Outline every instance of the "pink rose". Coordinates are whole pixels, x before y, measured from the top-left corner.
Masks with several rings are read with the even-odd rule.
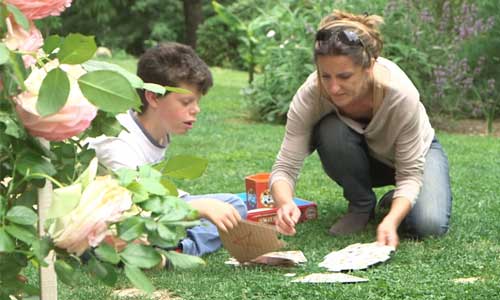
[[[67,72],[70,82],[70,93],[67,101],[64,107],[58,112],[49,116],[41,117],[38,113],[36,107],[40,86],[48,71],[54,68],[58,65],[58,61],[53,61],[45,65],[44,69],[34,69],[26,80],[25,83],[27,90],[14,98],[16,104],[16,109],[23,124],[31,135],[44,138],[50,141],[60,141],[78,134],[82,132],[90,126],[91,122],[95,117],[97,113],[97,108],[88,102],[81,92],[78,86],[77,79],[86,72],[78,65],[61,65],[60,68]]]
[[[11,4],[15,6],[21,10],[26,16],[29,20],[40,19],[49,16],[57,16],[67,8],[71,6],[72,0],[6,0],[6,2]]]
[[[129,210],[132,206],[132,201],[130,192],[125,188],[119,185],[117,181],[108,175],[106,176],[98,176],[85,187],[77,207],[63,217],[57,219],[53,226],[49,231],[54,240],[55,245],[77,255],[81,255],[90,246],[95,247],[99,245],[110,232],[108,229],[109,224],[117,222],[121,220],[125,211]]]
[[[5,45],[12,51],[18,50],[20,51],[33,52],[34,55],[23,55],[23,60],[26,68],[36,63],[36,58],[35,60],[34,56],[39,48],[40,49],[43,45],[43,38],[41,32],[37,29],[32,21],[30,21],[30,28],[28,32],[24,29],[14,21],[13,16],[6,19],[7,28],[7,32],[6,36],[4,40]]]

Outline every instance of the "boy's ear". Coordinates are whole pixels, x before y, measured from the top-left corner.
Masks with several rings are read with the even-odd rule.
[[[145,98],[148,103],[148,105],[154,108],[156,108],[158,104],[158,101],[157,94],[153,92],[146,90],[145,91]]]

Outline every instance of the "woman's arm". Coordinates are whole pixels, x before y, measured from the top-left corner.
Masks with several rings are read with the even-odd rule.
[[[402,197],[398,197],[393,199],[391,207],[389,212],[384,218],[380,224],[377,229],[377,240],[379,244],[397,247],[399,243],[399,238],[397,233],[397,229],[405,217],[407,216],[411,209],[411,202],[407,199]]]
[[[296,233],[295,229],[295,225],[298,221],[300,217],[301,213],[297,206],[293,200],[293,191],[290,185],[285,181],[281,180],[274,183],[271,190],[272,195],[275,202],[275,206],[278,208],[277,215],[277,220],[276,225],[279,232],[288,235],[292,235]]]

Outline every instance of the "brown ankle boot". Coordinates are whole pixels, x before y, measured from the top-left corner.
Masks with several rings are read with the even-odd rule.
[[[342,217],[330,228],[329,232],[331,235],[338,236],[353,234],[363,230],[366,226],[369,220],[373,217],[373,213],[361,213],[349,212]]]

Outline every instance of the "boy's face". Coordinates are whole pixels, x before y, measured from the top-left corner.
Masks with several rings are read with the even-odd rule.
[[[162,97],[158,98],[158,114],[160,118],[159,122],[160,122],[163,129],[170,134],[184,134],[193,128],[197,115],[200,111],[199,102],[202,96],[195,85],[181,83],[178,87],[191,91],[191,94],[182,94],[171,92]]]

